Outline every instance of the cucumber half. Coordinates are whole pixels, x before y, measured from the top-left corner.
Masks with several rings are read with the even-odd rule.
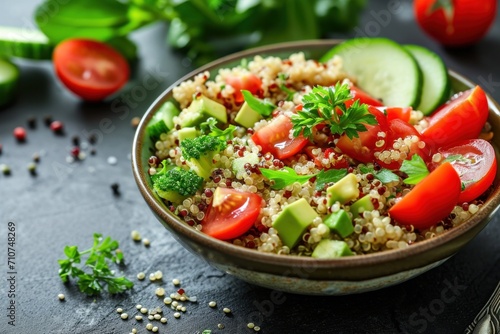
[[[6,59],[0,58],[0,107],[4,106],[11,101],[14,96],[18,81],[19,77],[19,71],[17,66]]]
[[[447,69],[443,61],[438,55],[424,47],[413,45],[405,45],[404,48],[411,53],[416,60],[423,73],[423,82],[421,99],[417,109],[421,111],[426,115],[431,113],[439,106],[448,100],[450,93],[450,82]]]
[[[46,60],[51,59],[53,48],[48,39],[41,31],[10,27],[0,27],[0,56],[25,58],[39,60]]]
[[[324,62],[337,55],[343,58],[343,67],[346,73],[354,77],[359,87],[374,97],[380,99],[386,106],[411,106],[415,108],[419,105],[422,88],[422,74],[417,63],[410,53],[397,43],[385,38],[357,38],[343,42],[326,53],[320,60]]]

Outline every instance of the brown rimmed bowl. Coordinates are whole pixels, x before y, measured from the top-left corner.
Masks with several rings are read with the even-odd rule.
[[[317,59],[340,41],[336,40],[316,40],[272,45],[236,53],[210,63],[188,74],[177,81],[158,97],[144,115],[138,128],[133,142],[132,157],[133,174],[142,195],[153,212],[166,229],[186,248],[204,259],[216,268],[251,283],[273,289],[295,293],[314,295],[340,295],[375,290],[402,282],[425,272],[439,265],[458,251],[481,231],[496,213],[500,202],[500,175],[498,171],[494,184],[484,204],[474,216],[464,223],[434,238],[416,243],[406,249],[385,251],[379,253],[327,260],[262,253],[212,238],[190,227],[171,212],[154,192],[147,172],[149,167],[147,162],[154,144],[146,133],[146,128],[153,116],[165,102],[172,99],[172,89],[183,81],[193,78],[196,74],[206,71],[216,74],[217,69],[236,66],[244,59],[250,60],[256,55],[286,57],[293,53],[304,52],[307,58]],[[500,133],[500,113],[498,104],[489,97],[489,121],[495,133]],[[474,83],[455,72],[449,71],[453,89],[458,92],[474,87]],[[494,136],[494,145],[497,152],[500,145],[500,136]]]

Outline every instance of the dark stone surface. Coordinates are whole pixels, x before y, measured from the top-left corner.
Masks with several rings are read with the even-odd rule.
[[[217,271],[182,248],[155,219],[141,197],[132,177],[129,157],[134,130],[130,125],[132,116],[141,116],[156,96],[182,75],[192,69],[181,55],[176,54],[165,45],[165,26],[155,25],[134,34],[133,38],[140,46],[141,59],[130,84],[108,104],[83,104],[60,85],[54,76],[51,62],[19,61],[22,72],[20,91],[15,102],[0,112],[0,142],[4,145],[0,161],[12,167],[12,176],[0,175],[1,270],[0,298],[1,302],[0,333],[129,333],[134,326],[143,334],[147,321],[121,320],[115,309],[122,306],[131,317],[136,314],[135,304],[152,307],[164,304],[154,293],[157,283],[138,282],[135,276],[138,272],[163,271],[165,288],[168,294],[176,290],[170,281],[178,277],[187,293],[198,297],[198,303],[187,305],[188,311],[176,320],[172,311],[164,307],[168,325],[159,324],[160,333],[192,333],[210,328],[215,333],[252,333],[245,325],[252,320],[263,328],[261,333],[460,333],[472,321],[500,280],[500,227],[497,216],[476,238],[443,265],[421,276],[400,285],[360,295],[337,297],[314,297],[286,294],[272,295],[272,291],[247,284]],[[500,100],[500,23],[499,19],[484,40],[474,47],[461,50],[446,50],[425,36],[414,23],[410,1],[404,0],[398,13],[381,18],[381,11],[388,8],[384,1],[371,1],[358,30],[368,35],[388,36],[401,43],[422,44],[440,54],[449,67],[480,83],[495,99]],[[73,284],[63,285],[57,275],[59,259],[66,244],[88,247],[95,231],[119,240],[127,261],[122,271],[136,283],[133,290],[122,295],[91,298],[82,295]],[[16,327],[7,325],[7,292],[6,239],[8,222],[16,223]],[[1,25],[29,26],[36,0],[24,1],[2,7],[0,18]],[[97,134],[96,155],[72,164],[66,162],[74,135],[84,136],[89,133]],[[31,115],[37,116],[38,128],[28,131],[28,141],[23,144],[17,143],[10,133],[14,127],[25,124]],[[54,135],[43,123],[43,117],[49,114],[65,123],[65,136]],[[130,233],[134,228],[151,240],[151,248],[131,241]],[[31,176],[26,168],[35,152],[42,154],[36,177]],[[112,183],[119,183],[120,196],[113,196]],[[119,162],[114,166],[107,164],[108,156],[115,156]],[[210,309],[207,304],[211,300],[217,301],[218,309]],[[232,308],[232,316],[223,315],[222,307]],[[59,292],[67,296],[63,303],[57,299]],[[216,329],[219,323],[225,325],[225,330]]]

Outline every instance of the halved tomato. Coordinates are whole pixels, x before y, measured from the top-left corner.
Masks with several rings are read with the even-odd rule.
[[[428,118],[429,126],[422,132],[424,139],[433,149],[442,146],[447,146],[461,140],[472,139],[478,137],[488,117],[488,102],[485,92],[478,86],[456,96],[442,106],[433,114]]]
[[[101,42],[83,39],[69,39],[58,44],[53,53],[53,61],[56,73],[59,78],[68,89],[85,100],[92,101],[99,101],[115,92],[123,86],[128,81],[130,73],[129,66],[125,58],[111,47]]]
[[[244,103],[244,97],[240,90],[246,90],[250,91],[254,95],[258,95],[258,93],[262,88],[262,82],[259,77],[252,73],[245,73],[240,75],[227,76],[225,79],[226,83],[234,88],[235,91],[234,96],[235,102],[240,103]]]
[[[458,203],[469,202],[475,199],[485,192],[491,185],[495,179],[497,168],[497,163],[494,149],[490,143],[482,139],[472,139],[458,142],[452,146],[441,148],[439,150],[445,160],[450,162],[459,175],[464,188],[459,196]]]
[[[427,176],[408,193],[389,209],[389,214],[397,223],[408,226],[411,225],[420,230],[429,228],[448,216],[452,211],[459,198],[461,190],[461,182],[458,174],[449,162],[445,162]]]
[[[283,115],[279,115],[271,120],[268,125],[258,130],[252,135],[252,139],[256,145],[260,145],[264,153],[270,152],[275,157],[279,159],[284,159],[293,156],[302,150],[307,145],[308,140],[301,135],[294,138],[290,138],[290,132],[293,127],[293,125],[289,117]]]
[[[384,110],[387,117],[388,121],[394,120],[395,119],[399,119],[409,123],[411,116],[412,107],[379,107],[379,111],[380,110],[384,112]]]
[[[236,238],[249,230],[257,220],[261,210],[262,199],[259,195],[249,192],[244,192],[233,189],[217,187],[213,195],[213,199],[211,204],[208,208],[202,223],[202,232],[215,238],[222,240],[228,240]]]

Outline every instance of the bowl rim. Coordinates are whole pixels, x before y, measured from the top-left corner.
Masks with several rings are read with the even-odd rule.
[[[303,268],[312,267],[316,269],[337,269],[362,267],[368,265],[380,265],[421,255],[433,249],[444,245],[462,236],[485,220],[489,222],[497,212],[500,204],[500,182],[492,189],[489,196],[478,213],[464,223],[430,239],[420,241],[404,249],[390,250],[374,253],[334,259],[318,259],[289,255],[280,255],[272,253],[266,253],[234,245],[228,242],[216,239],[194,229],[180,220],[163,204],[159,201],[153,191],[148,186],[145,174],[143,161],[141,161],[142,151],[140,144],[145,135],[145,130],[148,123],[161,104],[167,97],[174,87],[197,74],[243,58],[247,58],[263,53],[271,53],[286,52],[292,50],[331,47],[343,41],[339,39],[331,39],[329,40],[313,40],[279,43],[245,50],[220,58],[190,72],[182,77],[167,88],[151,105],[143,116],[134,136],[131,159],[134,178],[142,195],[154,213],[176,232],[186,237],[192,242],[201,244],[212,250],[230,254],[241,259],[250,258],[255,262],[281,266],[299,266]],[[449,75],[467,86],[476,86],[474,82],[454,71],[449,69]],[[500,106],[487,94],[490,112],[489,119],[493,114],[500,118]]]

